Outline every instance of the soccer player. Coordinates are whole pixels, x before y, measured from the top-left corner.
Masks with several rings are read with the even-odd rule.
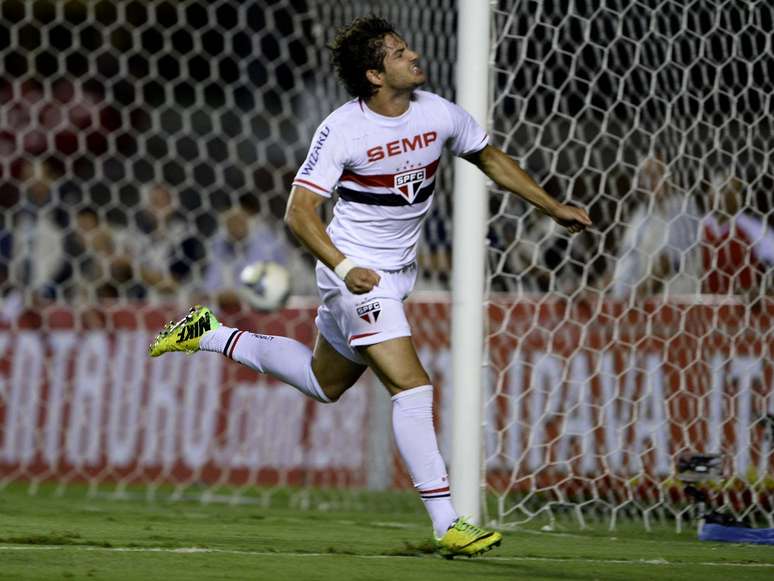
[[[393,396],[392,423],[397,446],[431,519],[438,550],[446,557],[480,554],[501,543],[501,533],[481,529],[457,515],[451,501],[446,468],[438,448],[433,423],[433,387],[412,342],[403,304],[417,277],[416,248],[424,217],[431,206],[439,160],[444,146],[479,167],[494,182],[530,202],[574,233],[591,224],[586,211],[556,202],[505,153],[488,144],[488,136],[466,111],[437,95],[417,89],[426,81],[418,54],[410,49],[389,23],[377,17],[358,18],[338,33],[330,48],[337,75],[354,98],[331,113],[316,130],[307,158],[294,179],[285,218],[292,232],[318,260],[316,272],[321,301],[315,321],[319,331],[314,352],[293,339],[255,334],[221,325],[207,307],[194,307],[185,318],[161,332],[149,349],[153,357],[169,351],[217,351],[261,373],[268,373],[321,402],[335,402],[370,367]],[[317,211],[336,191],[339,198],[327,230]]]

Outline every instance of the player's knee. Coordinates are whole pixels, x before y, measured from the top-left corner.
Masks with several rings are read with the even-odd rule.
[[[416,381],[408,382],[403,386],[393,385],[388,385],[386,386],[391,396],[395,396],[403,392],[409,391],[416,388],[423,387],[427,385],[432,385],[428,376],[423,379],[417,379]]]
[[[390,378],[390,382],[392,385],[387,387],[392,391],[402,391],[430,384],[431,382],[427,373],[423,370],[407,370],[402,373],[399,373]]]
[[[325,395],[328,401],[323,401],[323,403],[333,403],[339,400],[343,393],[353,385],[348,382],[340,383],[342,382],[326,383],[320,382],[320,388]]]
[[[321,384],[321,388],[327,399],[327,401],[320,400],[324,403],[334,403],[339,400],[343,392],[344,391],[338,390]]]
[[[339,400],[343,393],[355,383],[355,379],[348,377],[342,377],[342,375],[326,373],[318,369],[316,371],[314,364],[312,367],[312,373],[319,388],[327,400],[319,399],[324,403],[333,403]]]

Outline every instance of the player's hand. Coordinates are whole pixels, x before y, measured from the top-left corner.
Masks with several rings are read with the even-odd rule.
[[[587,227],[592,225],[591,219],[585,209],[579,208],[573,206],[561,204],[551,217],[559,224],[567,228],[570,233],[577,233],[583,231]]]
[[[354,294],[364,294],[371,291],[374,287],[378,285],[380,281],[380,276],[374,271],[368,268],[354,267],[346,276],[345,283],[348,289]]]

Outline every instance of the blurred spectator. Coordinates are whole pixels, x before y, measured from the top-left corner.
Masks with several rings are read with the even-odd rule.
[[[235,310],[240,307],[240,300],[236,290],[239,283],[240,272],[247,265],[257,261],[274,261],[288,268],[293,251],[284,232],[273,226],[258,214],[251,214],[240,206],[234,206],[220,215],[220,225],[209,251],[204,281],[204,291],[216,298],[220,309]]]
[[[125,255],[134,257],[134,262],[138,277],[152,298],[170,297],[177,294],[183,284],[196,277],[205,256],[205,248],[200,236],[192,230],[191,222],[187,220],[180,207],[176,196],[167,187],[157,184],[142,192],[143,208],[136,214],[134,225],[119,232],[118,244]]]
[[[136,282],[131,258],[118,249],[112,231],[103,221],[96,210],[90,207],[84,207],[77,210],[75,217],[64,241],[64,246],[67,258],[65,266],[60,273],[59,283],[62,287],[62,293],[67,300],[84,303],[95,303],[103,299],[142,298],[145,293],[141,285]]]
[[[662,295],[666,298],[678,295],[695,294],[699,292],[700,259],[698,251],[700,215],[694,198],[673,188],[670,184],[666,163],[658,156],[644,160],[638,171],[635,183],[635,190],[641,201],[629,219],[612,276],[611,295],[621,298]]]
[[[423,239],[424,243],[419,246],[417,259],[419,270],[419,275],[416,285],[416,290],[448,290],[450,282],[451,262],[451,243],[448,233],[447,221],[451,218],[436,205],[430,210],[425,221],[423,229]]]
[[[774,233],[762,219],[750,212],[742,210],[744,203],[744,185],[740,179],[732,177],[715,176],[709,198],[709,212],[702,221],[703,231],[703,292],[714,294],[742,294],[753,296],[771,291],[770,279],[774,260]]]
[[[10,232],[5,226],[4,220],[0,225],[0,301],[8,288],[9,266],[12,254],[12,237]]]
[[[500,208],[492,209],[491,214],[500,217],[491,222],[488,236],[491,247],[490,256],[495,260],[491,267],[493,273],[492,289],[496,291],[523,293],[535,293],[558,292],[569,296],[582,287],[590,286],[597,274],[595,270],[586,268],[592,261],[595,245],[593,236],[588,233],[570,235],[550,218],[534,210],[525,210],[524,203],[511,197],[503,201]]]
[[[507,216],[490,223],[489,239],[497,264],[492,265],[494,276],[492,282],[494,291],[523,293],[538,292],[545,292],[553,286],[553,275],[544,263],[544,252],[547,241],[554,236],[553,221],[529,210],[525,215],[519,217]]]
[[[63,243],[67,221],[64,212],[60,207],[55,185],[56,176],[51,166],[44,162],[23,160],[19,172],[21,197],[18,203],[11,206],[5,215],[7,231],[2,238],[7,258],[7,285],[3,294],[6,302],[20,305],[34,298],[56,298],[56,288],[66,264],[66,258]]]

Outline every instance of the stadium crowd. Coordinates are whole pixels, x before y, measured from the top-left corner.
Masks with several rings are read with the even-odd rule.
[[[21,305],[53,300],[73,304],[113,300],[214,299],[223,308],[238,308],[238,273],[247,263],[270,259],[291,268],[294,294],[313,294],[308,256],[289,240],[279,216],[263,211],[260,196],[248,196],[205,214],[187,211],[185,196],[166,184],[150,183],[138,190],[134,204],[121,206],[84,191],[73,176],[67,177],[49,162],[24,160],[4,185],[0,228],[0,290],[6,315]],[[774,230],[749,205],[750,196],[744,183],[733,175],[714,175],[704,196],[685,195],[669,179],[668,164],[658,156],[644,159],[621,198],[637,202],[625,204],[615,225],[570,239],[537,212],[519,216],[494,207],[489,237],[493,290],[514,293],[574,293],[582,279],[581,292],[594,292],[621,299],[660,296],[668,298],[713,294],[731,294],[749,297],[772,293],[771,277],[774,266]],[[436,215],[426,229],[420,289],[447,290],[451,247],[448,220]]]
[[[19,47],[4,52],[5,75],[0,81],[0,211],[0,296],[4,313],[36,301],[91,302],[99,300],[187,300],[209,296],[233,306],[236,273],[248,261],[271,258],[291,268],[295,295],[315,293],[309,256],[290,241],[281,220],[291,180],[306,153],[307,133],[321,120],[316,112],[337,94],[325,89],[328,79],[315,76],[320,69],[314,13],[301,1],[293,10],[275,1],[271,12],[251,6],[246,26],[229,4],[219,7],[217,33],[209,31],[211,14],[196,2],[185,11],[186,25],[170,36],[181,14],[170,4],[129,3],[125,16],[130,24],[107,35],[102,24],[117,20],[116,3],[70,2],[60,14],[51,2],[36,3],[34,11],[17,2],[4,4],[0,33],[6,36],[29,20],[44,34],[18,34]],[[530,116],[561,133],[562,117],[552,117],[554,108],[573,118],[581,139],[573,145],[561,135],[543,145],[550,155],[519,156],[550,194],[587,206],[597,227],[573,237],[518,201],[495,193],[490,196],[488,272],[492,290],[514,294],[591,292],[621,299],[731,293],[746,297],[771,293],[774,240],[770,198],[774,183],[755,160],[733,152],[749,150],[732,144],[745,134],[729,123],[723,138],[729,140],[727,159],[706,163],[708,175],[685,177],[681,148],[644,155],[656,146],[658,132],[645,124],[614,149],[595,138],[602,129],[571,91],[546,89],[532,97],[521,132]],[[449,290],[452,245],[450,181],[442,175],[419,255],[419,290]],[[429,81],[448,91],[453,61],[441,61]],[[605,65],[625,77],[635,58],[624,51]],[[503,100],[502,125],[511,124],[521,110],[516,97]],[[568,70],[559,66],[546,68],[545,83],[563,84]],[[626,107],[611,110],[610,128],[630,126]],[[584,52],[577,75],[600,65]],[[526,84],[538,62],[524,61],[520,71]],[[503,48],[498,55],[509,67],[519,54]],[[522,136],[513,126],[507,135],[493,132],[494,142]],[[533,46],[539,52],[554,46],[547,41]],[[287,48],[284,58],[275,54],[279,45]],[[554,94],[565,100],[550,108]],[[255,51],[251,39],[260,41],[263,50]],[[526,134],[513,142],[534,142]],[[80,26],[88,18],[100,26]],[[650,139],[633,138],[650,131]],[[711,159],[703,148],[702,163]]]

